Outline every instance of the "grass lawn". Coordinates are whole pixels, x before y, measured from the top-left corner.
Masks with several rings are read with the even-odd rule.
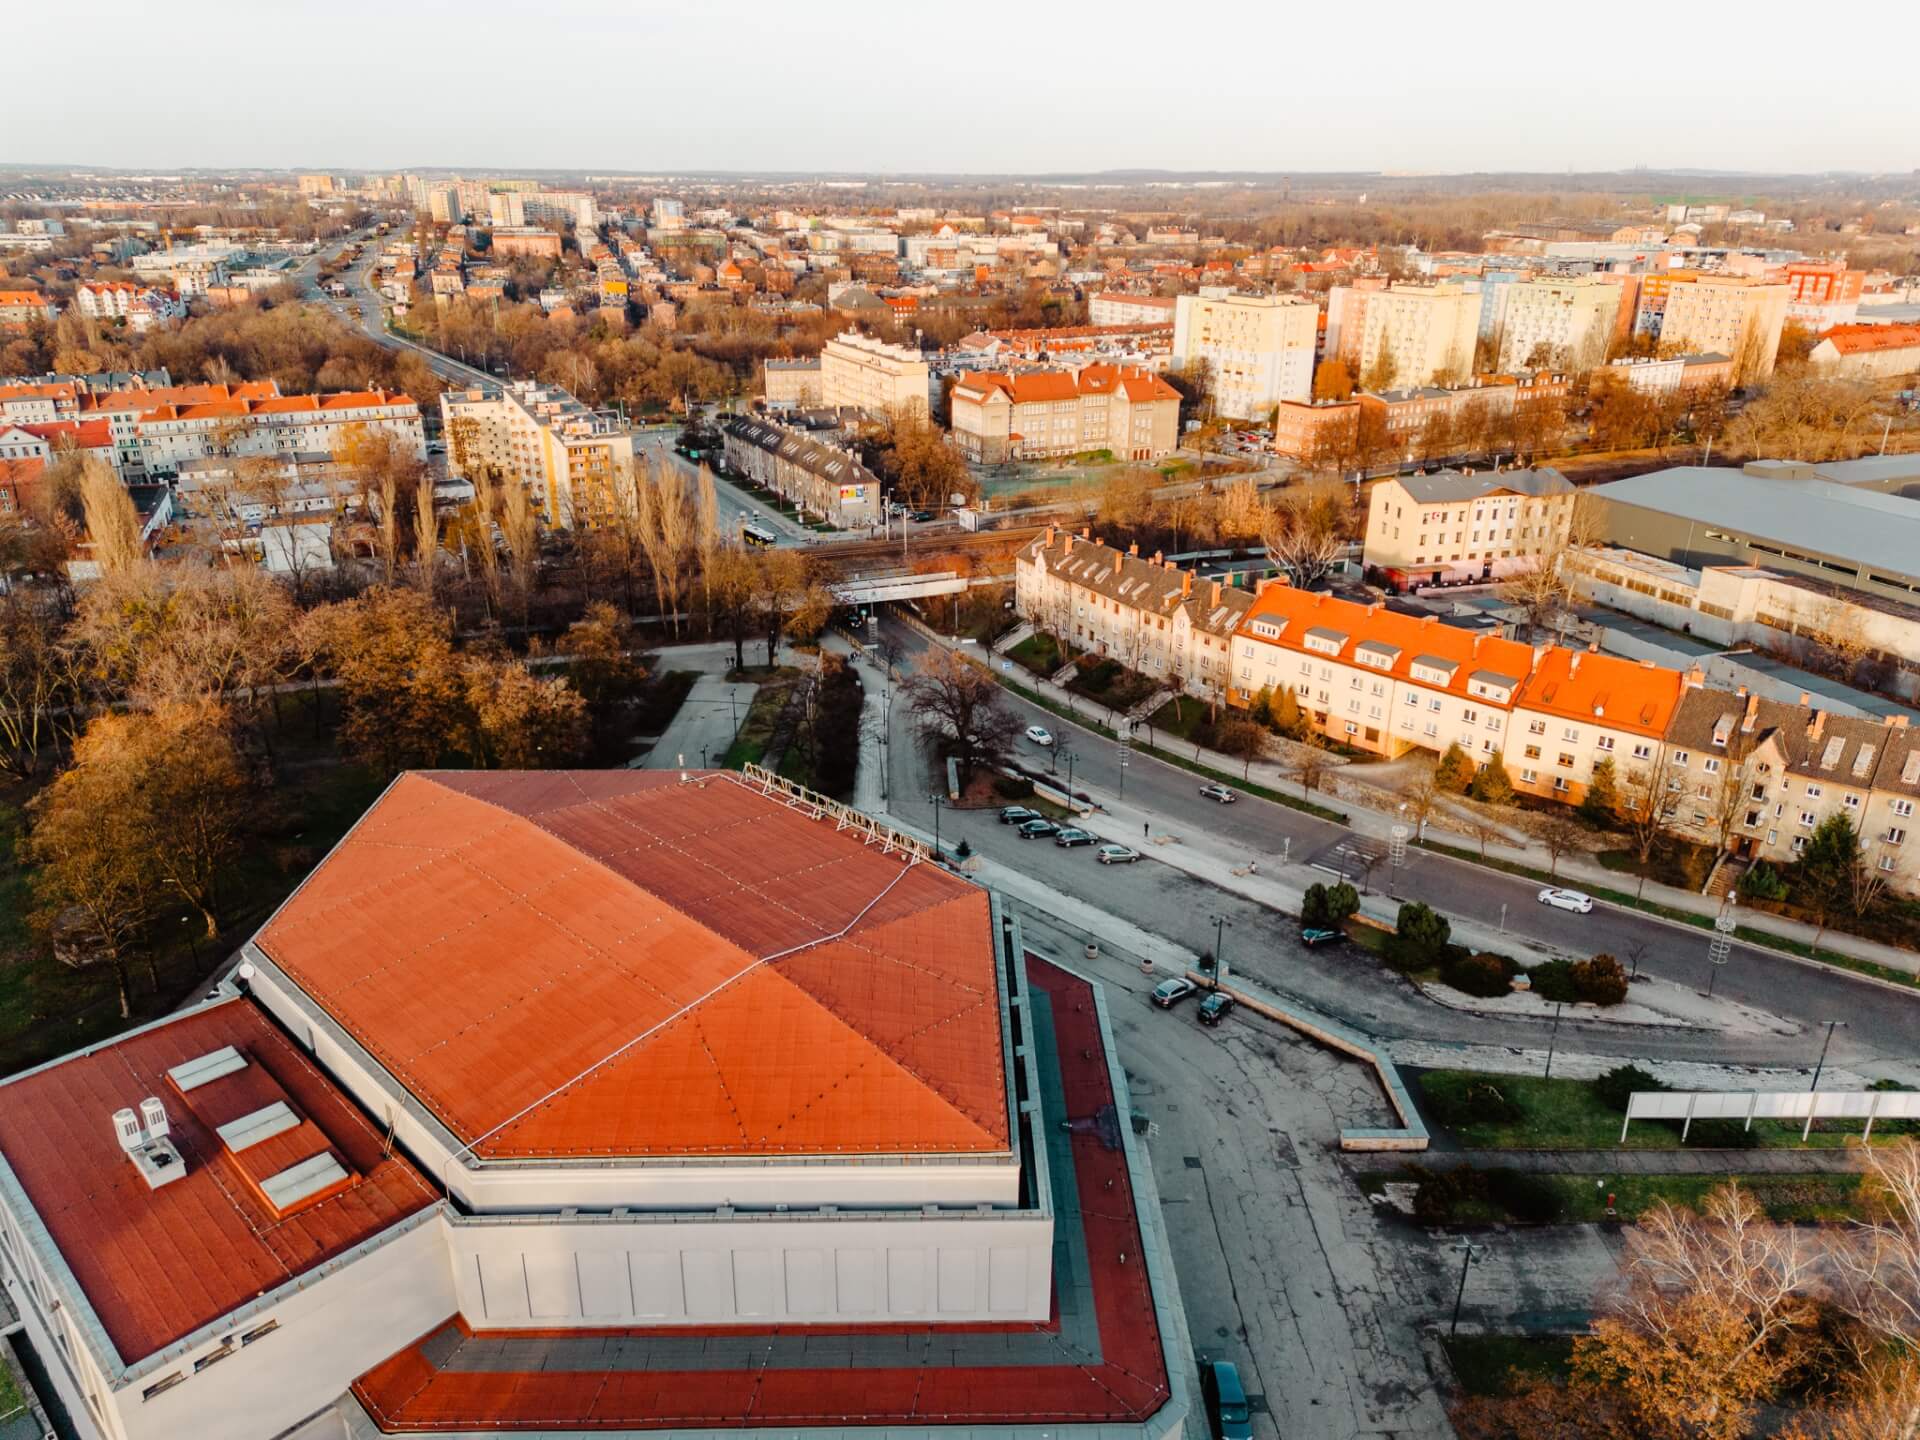
[[[762,666],[758,671],[732,672],[728,679],[760,679],[761,683],[733,742],[719,762],[725,768],[739,769],[750,763],[759,763],[772,739],[780,716],[800,672],[791,668],[782,668],[770,673]]]
[[[1484,1336],[1457,1336],[1446,1342],[1447,1353],[1462,1389],[1469,1395],[1499,1396],[1509,1392],[1515,1370],[1526,1378],[1564,1379],[1570,1373],[1573,1336],[1551,1336],[1488,1335]]]
[[[1006,652],[1007,656],[1031,672],[1044,678],[1058,670],[1064,662],[1058,645],[1054,638],[1044,632],[1037,631]]]
[[[1157,741],[1162,736],[1191,741],[1196,730],[1207,721],[1208,708],[1205,703],[1190,696],[1175,696],[1156,710],[1148,719],[1153,739]]]
[[[1448,1130],[1463,1147],[1498,1149],[1619,1149],[1623,1115],[1602,1102],[1591,1081],[1494,1074],[1461,1070],[1433,1070],[1417,1077],[1429,1119]],[[1748,1132],[1739,1121],[1694,1121],[1686,1144],[1702,1148],[1800,1148],[1801,1123],[1756,1120]],[[1518,1122],[1490,1121],[1449,1125],[1442,1117],[1451,1099],[1480,1084],[1489,1084],[1523,1112]],[[1671,1122],[1636,1121],[1629,1131],[1624,1149],[1669,1149],[1681,1146],[1679,1125]],[[1806,1143],[1806,1148],[1841,1148],[1859,1141],[1860,1126],[1818,1121]]]
[[[1831,1221],[1853,1218],[1861,1177],[1856,1174],[1824,1174],[1792,1175],[1760,1174],[1727,1176],[1703,1175],[1622,1175],[1618,1176],[1546,1175],[1538,1177],[1564,1196],[1566,1207],[1563,1218],[1569,1223],[1607,1220],[1605,1204],[1608,1194],[1614,1195],[1617,1218],[1633,1221],[1660,1199],[1697,1210],[1711,1191],[1732,1180],[1751,1193],[1770,1219],[1780,1222]]]
[[[633,718],[633,731],[635,735],[658,736],[666,730],[698,677],[698,672],[678,670],[650,675],[636,700]]]

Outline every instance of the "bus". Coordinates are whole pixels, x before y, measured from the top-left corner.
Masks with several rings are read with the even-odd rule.
[[[778,537],[772,529],[756,520],[747,519],[742,521],[741,536],[744,543],[751,547],[769,547],[775,544]]]

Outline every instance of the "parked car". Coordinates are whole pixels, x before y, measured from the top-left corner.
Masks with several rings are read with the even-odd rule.
[[[935,512],[928,510],[912,512],[911,519],[917,523],[930,523],[936,519]]]
[[[999,821],[1003,824],[1023,823],[1036,819],[1043,818],[1035,811],[1023,806],[1010,805],[1002,808],[999,814]]]
[[[1043,838],[1056,834],[1060,827],[1043,818],[1034,818],[1018,825],[1016,833],[1023,839]]]
[[[1069,848],[1094,844],[1097,840],[1097,836],[1083,829],[1070,827],[1060,829],[1054,837],[1055,845]]]
[[[1225,785],[1216,783],[1203,786],[1199,791],[1200,795],[1222,804],[1234,803],[1237,799],[1237,794]]]
[[[1161,1008],[1170,1009],[1181,1000],[1196,992],[1197,987],[1193,982],[1183,977],[1174,977],[1163,981],[1152,991],[1151,998],[1153,1003]]]
[[[1576,890],[1549,887],[1541,890],[1538,895],[1539,902],[1554,908],[1582,914],[1589,913],[1594,909],[1594,901],[1592,897]]]
[[[1107,844],[1099,847],[1096,853],[1096,859],[1102,864],[1117,864],[1132,863],[1141,858],[1138,852],[1124,845]]]
[[[1319,928],[1303,928],[1300,935],[1301,941],[1306,948],[1317,948],[1335,943],[1342,938],[1339,931]]]
[[[1030,742],[1039,746],[1048,747],[1053,746],[1054,738],[1051,732],[1044,727],[1037,725],[1030,725],[1024,732],[1025,738]]]
[[[1211,1361],[1203,1363],[1201,1373],[1203,1398],[1212,1433],[1219,1440],[1251,1440],[1250,1408],[1236,1368],[1230,1361]]]
[[[1202,1025],[1215,1026],[1230,1012],[1235,1003],[1233,997],[1216,991],[1203,999],[1197,1011],[1197,1017]]]

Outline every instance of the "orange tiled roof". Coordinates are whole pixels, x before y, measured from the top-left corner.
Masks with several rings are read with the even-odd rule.
[[[925,863],[907,863],[719,773],[683,785],[675,772],[414,773],[401,777],[257,937],[260,947],[478,1156],[999,1153],[1010,1144],[993,931],[987,893]]]
[[[109,422],[101,419],[84,421],[61,421],[24,424],[18,427],[48,441],[70,438],[77,447],[85,449],[110,446],[113,442]]]
[[[326,1262],[436,1202],[437,1193],[406,1158],[389,1150],[379,1129],[252,1002],[237,999],[198,1009],[7,1082],[0,1090],[0,1148],[123,1360],[131,1364]],[[151,1095],[162,1099],[186,1172],[152,1191],[120,1148],[111,1116]],[[281,1210],[259,1189],[258,1180],[325,1150],[348,1176],[325,1202]],[[303,1124],[236,1153],[216,1129],[275,1100],[287,1105]],[[247,1069],[182,1093],[166,1072],[229,1045],[247,1061]]]
[[[1819,339],[1832,343],[1841,354],[1859,354],[1920,347],[1920,325],[1862,325],[1837,326],[1823,333]]]
[[[28,399],[41,399],[70,400],[75,398],[78,388],[70,382],[40,384],[20,384],[0,386],[0,401]]]
[[[1522,688],[1517,706],[1561,717],[1603,722],[1608,728],[1662,737],[1689,682],[1681,672],[1594,652],[1551,647],[1541,656]]]
[[[1435,618],[1404,615],[1379,605],[1362,605],[1322,593],[1304,591],[1285,584],[1268,584],[1240,623],[1236,636],[1306,654],[1324,654],[1354,665],[1355,648],[1369,641],[1396,651],[1390,666],[1372,667],[1410,682],[1465,696],[1471,676],[1486,671],[1520,683],[1534,666],[1534,652],[1531,646],[1492,635],[1476,634],[1439,623]],[[1425,655],[1455,666],[1450,684],[1441,687],[1428,680],[1411,680],[1412,662]],[[1308,630],[1333,631],[1344,638],[1337,655],[1312,650],[1303,642]],[[1253,627],[1262,620],[1280,623],[1283,628],[1278,638],[1256,633]]]
[[[1165,381],[1140,368],[1090,364],[1078,370],[1025,371],[1011,374],[995,372],[965,372],[956,387],[984,395],[995,390],[1005,394],[1015,405],[1075,399],[1083,395],[1123,392],[1131,402],[1178,400],[1178,392]]]
[[[32,306],[45,307],[51,303],[43,293],[29,290],[0,291],[0,307]]]

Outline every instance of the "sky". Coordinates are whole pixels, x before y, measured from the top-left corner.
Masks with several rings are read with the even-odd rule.
[[[0,162],[96,165],[160,171],[184,167],[560,169],[632,174],[690,170],[1009,174],[1120,169],[1327,171],[1613,170],[1641,165],[1783,172],[1920,169],[1920,86],[1875,63],[1868,35],[1912,30],[1907,0],[1863,0],[1847,9],[1844,37],[1817,22],[1801,37],[1783,5],[1603,11],[1559,4],[1488,7],[1382,0],[1366,5],[1238,0],[962,5],[916,0],[536,0],[328,0],[97,0],[83,9],[38,3],[8,18],[10,64],[0,94]],[[79,58],[102,35],[114,38],[100,64]]]

